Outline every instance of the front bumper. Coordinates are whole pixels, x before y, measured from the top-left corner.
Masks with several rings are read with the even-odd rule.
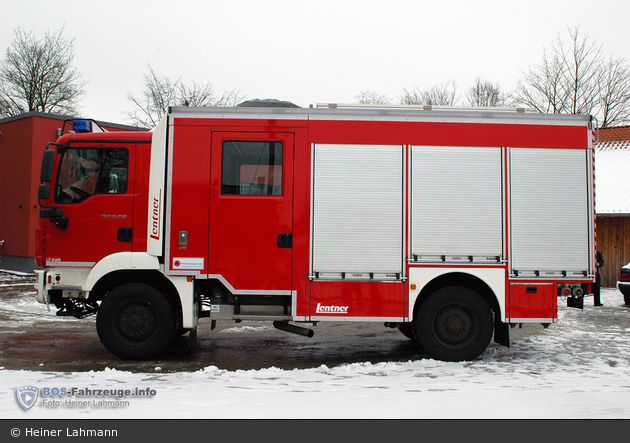
[[[45,303],[50,311],[50,307],[49,305],[50,301],[50,297],[46,288],[46,278],[47,270],[35,270],[35,272],[37,279],[35,286],[36,292],[37,290],[36,296],[36,300],[40,303]]]
[[[630,295],[630,282],[624,282],[618,281],[617,284],[617,289],[625,296],[626,296]]]

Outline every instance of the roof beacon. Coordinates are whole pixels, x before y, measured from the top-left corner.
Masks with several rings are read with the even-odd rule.
[[[93,132],[92,129],[92,122],[85,120],[75,120],[72,127],[74,132],[79,133]]]

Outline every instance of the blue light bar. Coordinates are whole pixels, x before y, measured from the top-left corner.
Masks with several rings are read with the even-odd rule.
[[[93,132],[92,131],[92,124],[90,121],[84,120],[75,120],[77,121],[73,121],[73,131],[77,133]]]

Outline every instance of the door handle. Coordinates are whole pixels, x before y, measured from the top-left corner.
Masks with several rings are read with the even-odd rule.
[[[118,229],[117,236],[117,240],[120,242],[132,242],[133,240],[133,235],[132,228],[130,227],[123,227]]]
[[[279,248],[292,248],[292,233],[282,233],[278,235],[277,240],[277,244]]]

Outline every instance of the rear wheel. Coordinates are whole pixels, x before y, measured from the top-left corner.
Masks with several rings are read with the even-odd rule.
[[[145,284],[134,283],[123,285],[114,289],[105,297],[97,313],[96,326],[99,337],[104,346],[112,353],[124,359],[132,359],[143,360],[153,358],[164,350],[170,343],[176,332],[177,324],[172,307],[164,295],[154,287]]]
[[[422,304],[414,321],[414,326],[417,340],[425,351],[433,358],[446,361],[462,361],[475,359],[486,349],[492,337],[493,331],[493,318],[491,310],[483,298],[473,290],[463,287],[450,286],[440,289],[434,293]]]

